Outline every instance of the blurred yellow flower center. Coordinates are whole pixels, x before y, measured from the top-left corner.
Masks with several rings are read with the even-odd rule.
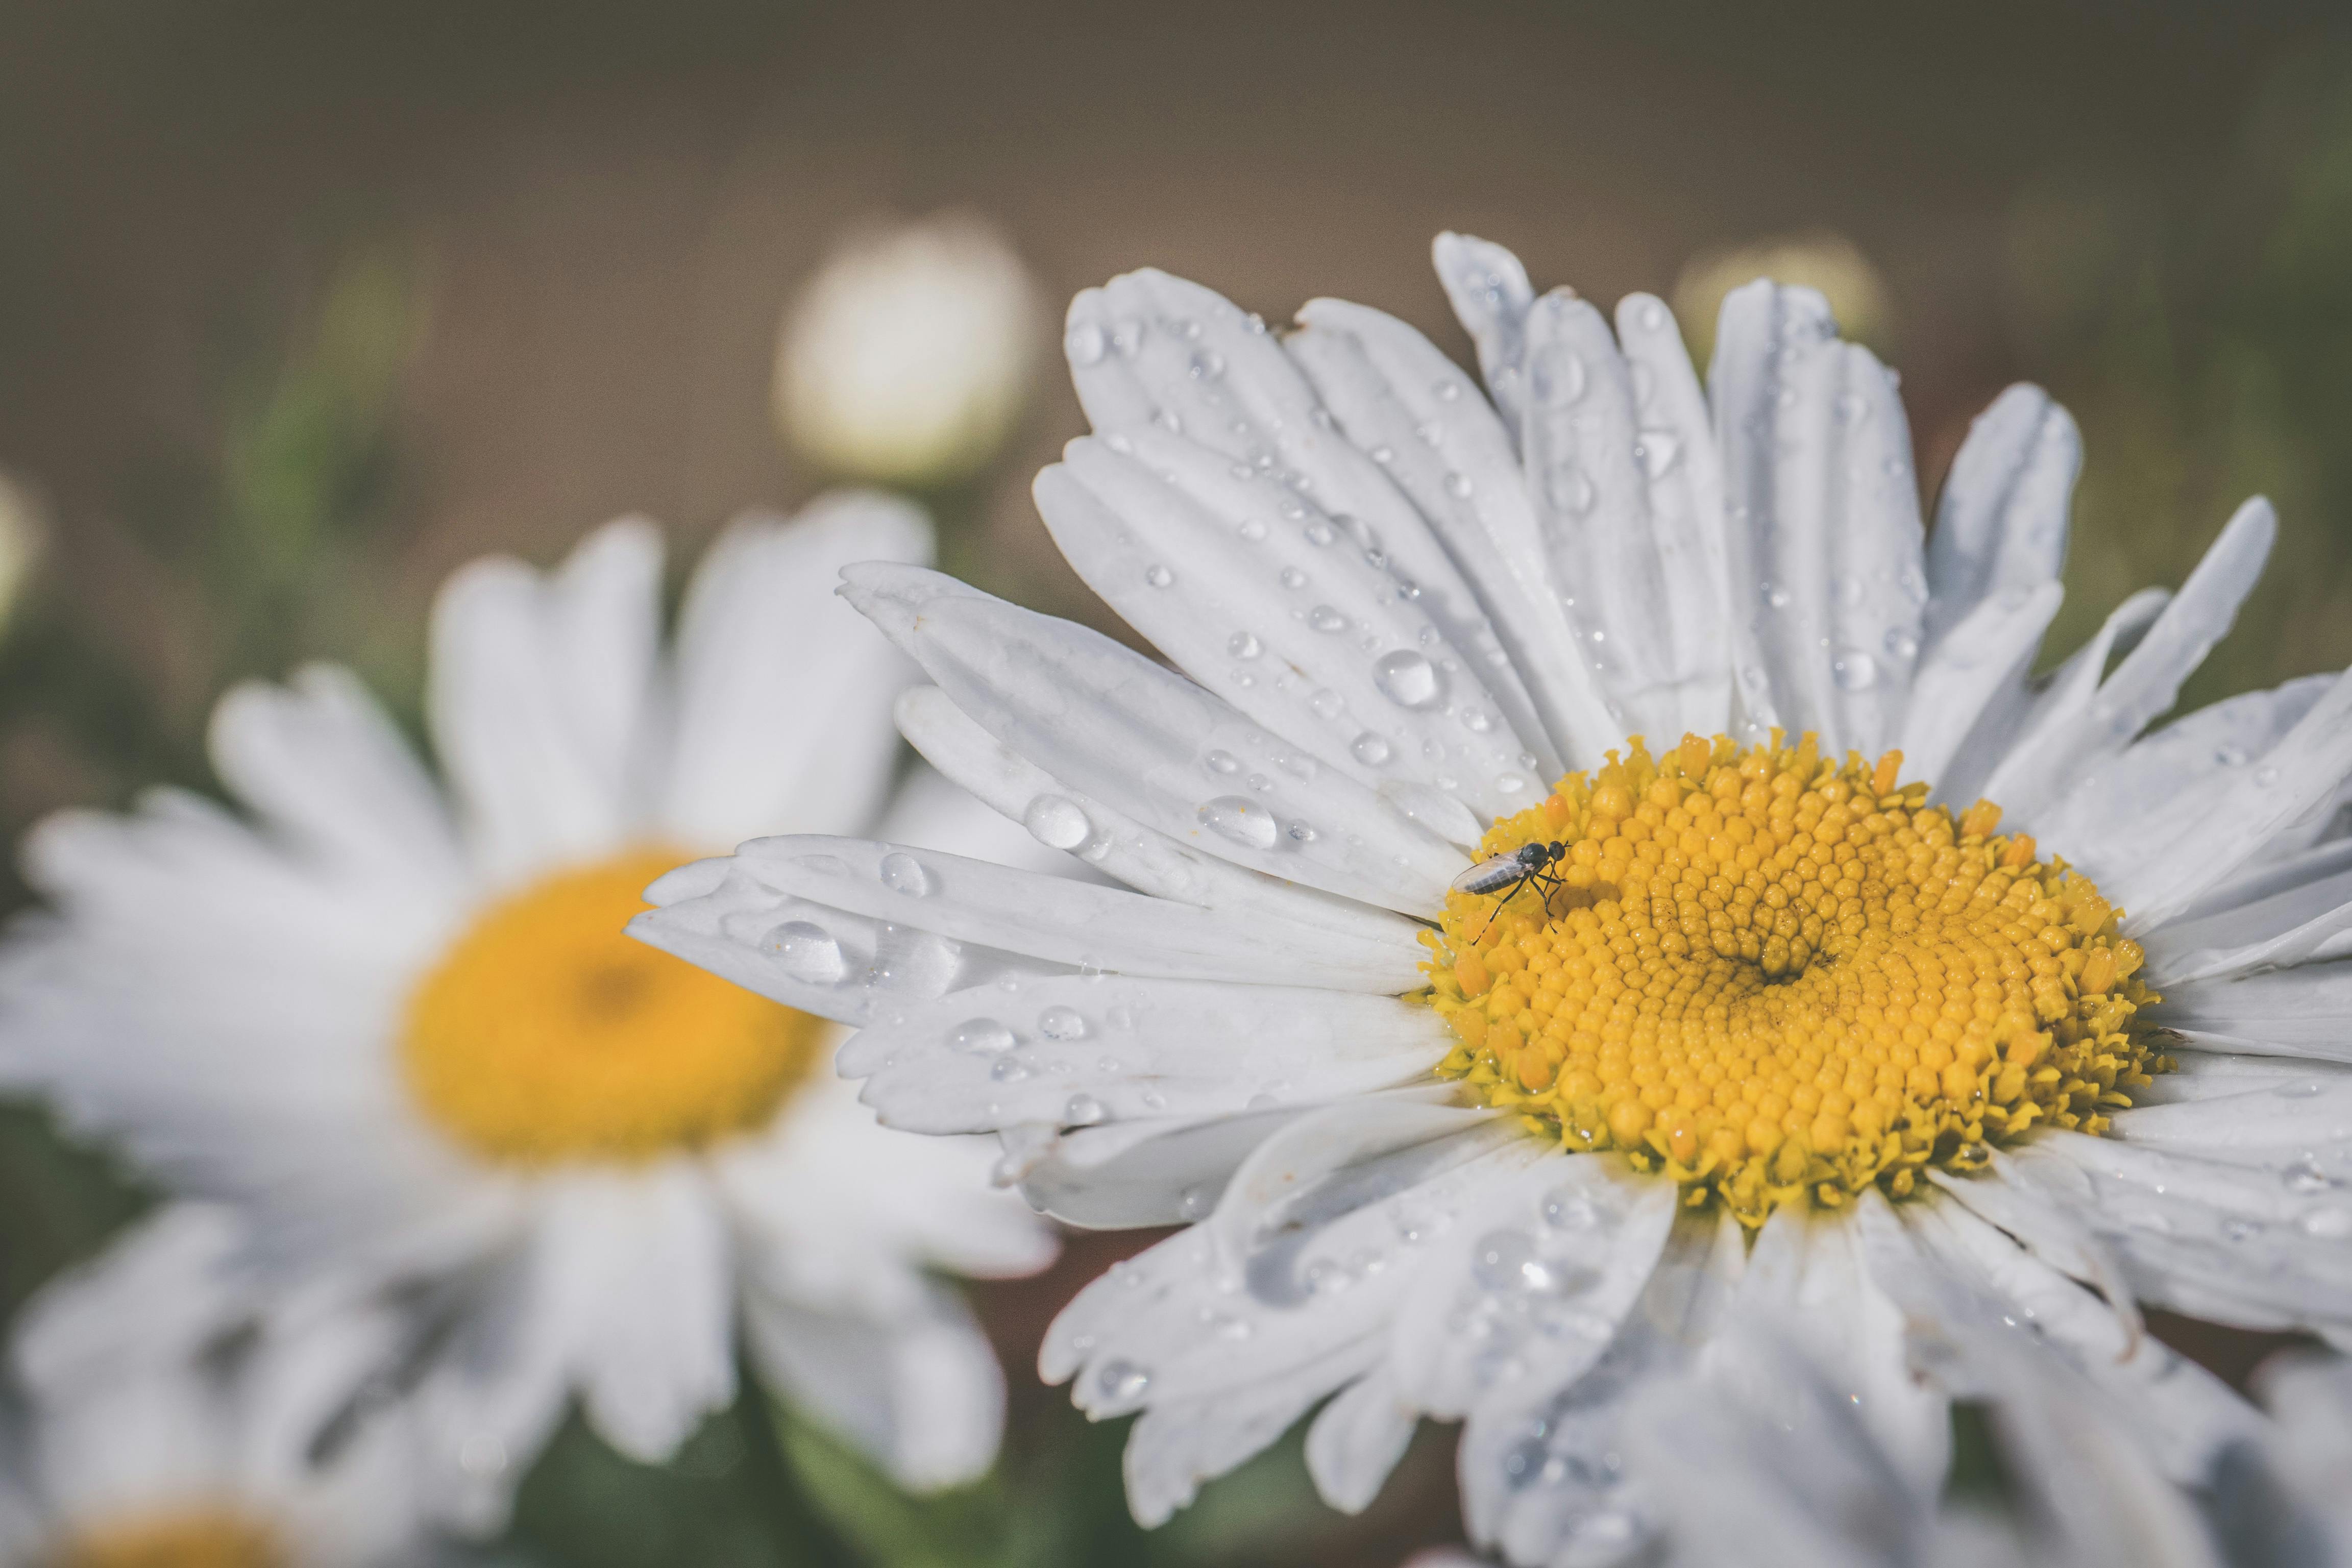
[[[1532,844],[1559,847],[1542,873],[1519,888],[1453,894],[1432,947],[1430,999],[1459,1042],[1441,1070],[1466,1081],[1487,1103],[1518,1109],[1571,1150],[1615,1149],[1690,1187],[1693,1204],[1718,1196],[1748,1225],[1795,1199],[1835,1207],[1873,1184],[1907,1196],[1926,1165],[1980,1165],[1989,1149],[2044,1122],[2095,1133],[2166,1061],[2137,1013],[2156,998],[2134,978],[2143,956],[2089,879],[2037,857],[2032,837],[1996,836],[2000,808],[1983,801],[1958,816],[1926,803],[1927,784],[1895,787],[1901,754],[1834,763],[1776,733],[1768,747],[1693,737],[1654,760],[1638,737],[1591,775],[1571,774],[1540,805],[1494,825],[1481,848],[1502,857]]]
[[[640,890],[686,856],[649,848],[593,867],[562,871],[488,907],[415,990],[409,1003],[401,1058],[412,1090],[434,1121],[463,1145],[495,1161],[536,1165],[583,1160],[643,1161],[762,1126],[808,1071],[822,1024],[623,935],[625,921],[645,908]]]
[[[194,1509],[182,1511],[159,1512],[100,1525],[69,1539],[57,1560],[61,1568],[278,1568],[289,1560],[270,1532],[255,1521],[226,1510]]]

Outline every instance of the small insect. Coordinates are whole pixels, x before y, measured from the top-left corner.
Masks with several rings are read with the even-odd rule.
[[[1568,858],[1569,847],[1565,842],[1529,842],[1510,854],[1496,856],[1468,868],[1454,880],[1452,889],[1467,894],[1490,894],[1508,888],[1489,915],[1487,925],[1521,889],[1532,884],[1545,899],[1563,885],[1556,867]],[[1473,941],[1484,938],[1486,926]]]

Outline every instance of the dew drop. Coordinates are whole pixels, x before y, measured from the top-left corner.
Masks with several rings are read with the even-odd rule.
[[[1246,631],[1237,631],[1229,637],[1226,645],[1229,655],[1234,658],[1246,660],[1258,658],[1263,651],[1263,646],[1255,636]]]
[[[1832,660],[1832,668],[1833,679],[1840,689],[1850,691],[1865,690],[1874,685],[1878,678],[1877,664],[1872,656],[1857,648],[1845,647],[1839,649]]]
[[[1467,474],[1457,470],[1448,472],[1444,482],[1446,492],[1457,499],[1466,499],[1474,492],[1474,483]]]
[[[1584,1232],[1597,1228],[1602,1217],[1590,1194],[1570,1185],[1563,1185],[1549,1192],[1542,1200],[1542,1212],[1546,1224],[1555,1229],[1570,1232]]]
[[[1455,381],[1444,380],[1436,384],[1433,389],[1433,394],[1437,399],[1443,402],[1452,403],[1459,399],[1462,390],[1461,384]]]
[[[1107,345],[1106,335],[1098,324],[1089,321],[1078,325],[1068,333],[1066,342],[1066,350],[1071,362],[1077,366],[1090,366],[1099,363],[1104,356]]]
[[[2283,1171],[2281,1180],[2289,1191],[2303,1195],[2309,1195],[2332,1189],[2338,1184],[2321,1167],[2314,1156],[2306,1155]]]
[[[1172,585],[1175,578],[1171,570],[1163,563],[1153,563],[1146,569],[1144,575],[1147,583],[1153,587],[1164,589]]]
[[[1189,367],[1190,374],[1195,381],[1213,382],[1221,378],[1225,369],[1225,363],[1222,355],[1213,351],[1202,351],[1192,357]]]
[[[1133,358],[1140,350],[1147,329],[1145,324],[1139,318],[1129,317],[1118,321],[1112,330],[1112,344],[1123,357]]]
[[[1858,607],[1863,602],[1865,591],[1862,577],[1853,574],[1843,574],[1836,578],[1835,592],[1838,604],[1850,608]]]
[[[2248,759],[2248,753],[2242,748],[2232,745],[2225,745],[2216,750],[2213,761],[2221,767],[2236,767],[2243,765]]]
[[[1318,605],[1309,611],[1307,620],[1310,626],[1318,632],[1335,635],[1347,632],[1352,626],[1350,619],[1340,611],[1328,605]]]
[[[2263,766],[2256,770],[2252,776],[2252,781],[2258,787],[2268,788],[2274,786],[2281,778],[2281,771],[2273,766]]]
[[[1038,1026],[1041,1033],[1049,1038],[1063,1041],[1081,1038],[1087,1033],[1085,1018],[1076,1009],[1064,1005],[1056,1005],[1045,1010],[1039,1016]]]
[[[1307,574],[1297,568],[1290,567],[1283,570],[1277,578],[1283,586],[1295,591],[1305,587],[1308,582]]]
[[[1221,750],[1214,750],[1205,755],[1204,762],[1210,769],[1219,773],[1229,775],[1238,772],[1241,764],[1232,754]]]
[[[1250,542],[1256,542],[1265,539],[1268,531],[1266,525],[1257,518],[1246,518],[1238,526],[1237,531],[1244,540]]]
[[[1307,527],[1303,531],[1309,542],[1318,546],[1326,546],[1333,542],[1336,533],[1329,524],[1319,520]]]
[[[840,945],[824,928],[807,921],[792,921],[774,927],[761,940],[762,947],[777,955],[788,974],[803,984],[832,984],[841,981],[846,967]]]
[[[1097,1372],[1097,1385],[1103,1395],[1109,1400],[1124,1403],[1140,1398],[1150,1388],[1150,1373],[1144,1368],[1126,1359],[1116,1359],[1105,1363]]]
[[[1063,1119],[1066,1124],[1081,1127],[1097,1124],[1106,1119],[1108,1112],[1101,1101],[1090,1094],[1079,1093],[1070,1097],[1063,1108]]]
[[[1564,466],[1553,468],[1547,479],[1546,489],[1551,502],[1569,517],[1581,517],[1590,511],[1598,498],[1594,484],[1580,467]]]
[[[1318,689],[1308,700],[1309,708],[1318,717],[1328,721],[1337,718],[1345,708],[1345,700],[1335,690],[1326,688]]]
[[[1356,737],[1350,747],[1351,754],[1365,766],[1379,767],[1388,762],[1392,754],[1391,742],[1376,732],[1367,731]]]
[[[1292,840],[1302,843],[1313,842],[1318,836],[1317,831],[1310,826],[1302,822],[1293,822],[1287,829],[1287,835]]]
[[[1672,470],[1681,453],[1681,442],[1673,433],[1663,430],[1643,431],[1635,449],[1635,456],[1642,463],[1645,476],[1654,480],[1661,479]]]
[[[923,867],[911,856],[900,851],[893,851],[884,856],[878,865],[878,876],[883,884],[893,890],[910,897],[924,897],[931,891],[931,879]]]
[[[1899,662],[1908,662],[1917,655],[1918,646],[1916,638],[1900,628],[1888,631],[1885,637],[1884,644],[1889,656]]]
[[[2307,1235],[2322,1240],[2340,1240],[2352,1237],[2352,1211],[2338,1207],[2328,1206],[2313,1209],[2300,1219],[2300,1228]]]
[[[1202,826],[1236,844],[1260,850],[1271,849],[1277,841],[1277,827],[1272,816],[1264,806],[1240,796],[1219,796],[1200,805],[1196,814]]]
[[[996,1056],[1011,1049],[1015,1043],[1015,1037],[1009,1027],[994,1018],[980,1017],[966,1020],[955,1026],[949,1034],[948,1042],[953,1048],[974,1054]]]
[[[1092,825],[1081,807],[1068,798],[1055,795],[1042,795],[1034,798],[1024,812],[1024,825],[1035,840],[1048,847],[1065,851],[1076,849],[1092,835]]]
[[[1435,666],[1423,655],[1410,649],[1399,649],[1383,656],[1374,665],[1374,680],[1384,695],[1403,708],[1419,710],[1436,705],[1443,694],[1443,677]]]

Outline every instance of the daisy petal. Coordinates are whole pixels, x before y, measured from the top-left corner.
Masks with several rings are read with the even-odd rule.
[[[1067,1225],[1101,1229],[1171,1225],[1200,1219],[1214,1207],[1234,1169],[1271,1134],[1304,1114],[1300,1110],[1275,1110],[1237,1116],[1158,1118],[1084,1129],[1063,1135],[1021,1178],[1021,1193],[1036,1209]]]
[[[1126,619],[1188,673],[1268,730],[1302,740],[1322,762],[1374,787],[1384,779],[1449,780],[1467,805],[1493,816],[1539,782],[1519,759],[1526,747],[1486,689],[1478,663],[1455,654],[1418,598],[1403,596],[1375,537],[1356,519],[1327,519],[1268,479],[1247,472],[1236,478],[1221,457],[1147,430],[1118,439],[1131,456],[1093,438],[1076,440],[1034,486],[1039,510],[1072,566]],[[1444,697],[1412,706],[1394,700],[1386,675],[1404,658],[1444,671]],[[1285,509],[1307,514],[1304,524],[1286,517]]]
[[[1981,602],[2004,590],[2032,591],[2061,575],[2066,549],[2071,494],[2083,460],[2079,432],[2071,416],[2038,387],[2020,383],[2008,388],[1974,421],[1954,460],[1939,500],[1926,562],[1929,597],[1921,629],[1922,647],[1931,654]]]
[[[1391,454],[1383,467],[1421,513],[1452,564],[1473,587],[1520,682],[1497,684],[1496,700],[1509,710],[1519,685],[1533,708],[1524,718],[1512,710],[1513,724],[1538,752],[1546,778],[1566,771],[1570,736],[1595,746],[1612,729],[1561,611],[1512,437],[1475,384],[1418,331],[1383,312],[1338,300],[1312,300],[1297,313],[1301,326],[1284,343],[1356,447]],[[1380,542],[1394,567],[1410,579],[1421,569],[1397,549],[1418,531]]]
[[[844,1076],[870,1078],[862,1095],[888,1125],[934,1132],[999,1131],[1029,1121],[1083,1126],[1103,1119],[1206,1114],[1327,1100],[1392,1086],[1421,1077],[1450,1049],[1450,1038],[1428,1008],[1395,997],[1268,985],[1252,986],[1097,975],[1062,976],[964,991],[897,1008],[845,1046],[839,1062]]]
[[[1249,868],[1411,914],[1434,916],[1463,857],[1383,805],[1370,790],[1318,765],[1202,689],[1098,634],[996,601],[936,574],[868,563],[846,573],[845,594],[923,665],[955,703],[1004,744],[1051,773],[1155,829]]]
[[[1817,731],[1827,755],[1851,747],[1873,753],[1893,742],[1917,649],[1926,585],[1921,565],[1921,531],[1907,424],[1887,373],[1864,348],[1839,342],[1827,302],[1818,292],[1758,280],[1726,296],[1709,379],[1732,542],[1729,580],[1751,597],[1734,621],[1749,628],[1769,679],[1769,700],[1741,677],[1752,727],[1776,721],[1791,731]]]
[[[1385,1366],[1376,1366],[1326,1404],[1309,1429],[1305,1447],[1306,1462],[1318,1494],[1330,1508],[1354,1515],[1367,1509],[1406,1451],[1416,1426],[1417,1415],[1400,1397]]]
[[[1458,320],[1475,345],[1483,379],[1507,427],[1517,437],[1521,423],[1525,321],[1535,296],[1519,259],[1503,247],[1468,236],[1445,231],[1435,237],[1432,250],[1436,271]]]
[[[1939,799],[1958,799],[1955,762],[1992,750],[1987,731],[2000,725],[2004,694],[2020,690],[2046,629],[2060,607],[2063,589],[2049,581],[2027,590],[2010,589],[1978,605],[1919,665],[1900,737],[1906,774],[1937,782]]]
[[[669,872],[647,888],[645,896],[656,907],[630,920],[626,934],[790,1007],[845,1023],[860,1023],[902,1004],[936,999],[955,988],[1003,978],[1040,978],[1059,967],[998,950],[959,943],[916,927],[856,915],[830,905],[779,894],[731,856],[695,862]]]
[[[511,879],[607,851],[640,814],[650,781],[638,777],[636,742],[653,689],[662,549],[659,532],[642,520],[624,520],[592,534],[556,574],[544,577],[512,559],[487,559],[460,569],[442,589],[434,608],[428,708],[435,746],[460,804],[476,856],[499,878]]]
[[[785,826],[805,831],[851,833],[869,829],[898,751],[887,721],[890,695],[914,676],[903,658],[834,598],[840,569],[865,559],[928,565],[932,552],[930,530],[919,510],[901,500],[876,493],[853,492],[823,498],[791,521],[756,514],[736,521],[712,543],[695,573],[681,606],[675,658],[676,730],[668,755],[659,815],[662,826],[688,846],[728,845]]]
[[[1024,824],[1038,840],[1066,851],[1144,894],[1216,910],[1244,925],[1288,939],[1296,929],[1308,946],[1319,940],[1364,955],[1363,961],[1387,966],[1396,992],[1410,989],[1427,952],[1416,939],[1423,926],[1382,910],[1321,893],[1248,869],[1142,826],[1091,796],[1074,791],[997,742],[935,687],[923,686],[903,692],[897,706],[900,730],[927,761],[1003,815]]]
[[[2287,1056],[2352,1061],[2352,964],[2339,961],[2284,970],[2166,984],[2162,1002],[2151,1010],[2151,1018],[2164,1026],[2231,1041],[2239,1047]]]
[[[1675,1214],[1675,1193],[1672,1184],[1643,1181],[1605,1156],[1556,1156],[1481,1194],[1475,1222],[1460,1226],[1444,1238],[1396,1320],[1391,1356],[1402,1393],[1424,1412],[1441,1419],[1461,1417],[1497,1393],[1507,1398],[1524,1385],[1559,1386],[1580,1375],[1601,1357],[1656,1265]],[[1447,1329],[1457,1312],[1487,1325],[1491,1332],[1474,1334]]]
[[[1004,1382],[988,1342],[958,1297],[936,1286],[924,1289],[916,1310],[886,1320],[825,1312],[756,1290],[746,1297],[745,1331],[750,1352],[761,1373],[797,1404],[877,1460],[901,1487],[922,1492],[969,1483],[985,1474],[994,1458],[1003,1425]]]
[[[2021,678],[2008,690],[1996,689],[1986,720],[1952,760],[1941,789],[1946,799],[1969,802],[1980,796],[2000,801],[2011,822],[2042,830],[2043,814],[2079,781],[2070,770],[2079,737],[2112,658],[2135,647],[2171,600],[2169,592],[2150,587],[2131,595],[2105,618],[2098,634],[2066,659],[2036,694]]]
[[[1196,1497],[1200,1482],[1233,1469],[1275,1441],[1327,1393],[1361,1373],[1377,1358],[1378,1346],[1368,1342],[1289,1365],[1247,1384],[1200,1398],[1170,1401],[1146,1409],[1130,1432],[1122,1468],[1133,1517],[1146,1529],[1158,1527]]]

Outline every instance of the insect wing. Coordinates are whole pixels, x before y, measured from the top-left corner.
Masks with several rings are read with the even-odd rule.
[[[1452,884],[1453,890],[1472,895],[1493,893],[1525,878],[1529,870],[1515,854],[1496,856],[1472,867],[1458,876]]]

